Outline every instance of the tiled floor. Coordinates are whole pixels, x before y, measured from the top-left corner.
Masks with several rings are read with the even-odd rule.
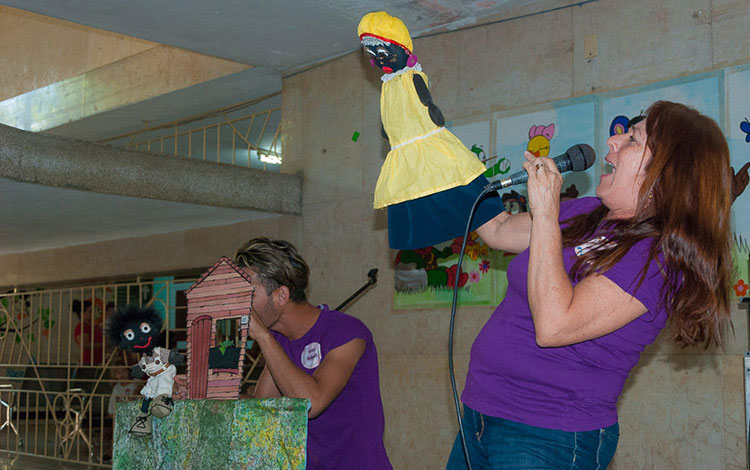
[[[33,457],[25,456],[18,456],[16,459],[14,455],[9,456],[7,453],[0,454],[0,470],[91,470],[111,467],[91,466],[83,464],[77,464]]]
[[[54,447],[57,445],[56,429],[54,425],[41,421],[41,425],[26,427],[22,421],[17,424],[21,438],[20,442],[13,432],[0,432],[0,470],[22,469],[37,470],[74,470],[97,469],[111,469],[111,465],[90,465],[86,463],[87,457],[87,447],[83,439],[77,438],[73,441],[73,447],[69,450],[70,459],[75,462],[67,462],[50,458],[36,457],[40,455],[55,456],[63,456],[62,450]],[[111,450],[106,449],[102,451],[101,435],[95,432],[92,434],[93,450],[92,459],[97,462],[106,455],[110,454]],[[36,456],[14,454],[8,451],[16,448],[20,452],[28,452]]]

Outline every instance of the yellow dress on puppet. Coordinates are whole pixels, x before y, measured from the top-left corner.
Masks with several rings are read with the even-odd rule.
[[[427,84],[427,76],[421,72],[421,67],[417,64],[383,76],[380,100],[382,124],[388,136],[391,148],[382,167],[375,189],[373,206],[377,209],[467,184],[486,171],[485,167],[471,151],[453,134],[444,127],[435,125],[428,113],[428,109],[420,100],[414,85],[413,75],[419,74]]]

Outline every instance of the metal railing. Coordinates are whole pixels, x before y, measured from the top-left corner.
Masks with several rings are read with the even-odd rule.
[[[258,99],[241,103],[158,126],[148,127],[138,131],[106,139],[99,142],[134,150],[158,153],[255,168],[270,169],[277,169],[282,162],[280,134],[281,128],[281,107],[272,106],[260,111],[250,112],[279,93]]]
[[[19,455],[28,455],[63,461],[87,463],[95,467],[110,468],[114,419],[109,403],[117,399],[112,392],[115,383],[132,382],[129,369],[139,358],[113,347],[108,342],[104,330],[108,317],[118,305],[131,304],[154,307],[165,319],[161,346],[185,353],[185,320],[187,309],[183,293],[196,279],[158,279],[153,280],[82,286],[60,289],[43,289],[0,294],[0,450]],[[257,382],[262,366],[262,359],[258,349],[249,349],[246,354],[242,388],[251,387]],[[138,381],[134,394],[123,398],[136,401],[141,385]],[[178,373],[184,373],[184,365],[178,368]]]

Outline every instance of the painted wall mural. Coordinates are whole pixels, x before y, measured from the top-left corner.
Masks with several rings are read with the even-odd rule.
[[[450,128],[487,168],[485,175],[491,182],[521,170],[525,149],[540,157],[556,157],[575,144],[586,143],[595,148],[598,158],[594,166],[584,172],[564,174],[563,197],[594,196],[607,150],[606,140],[610,136],[627,132],[628,121],[644,112],[656,100],[666,100],[680,102],[693,107],[718,122],[728,139],[732,166],[737,171],[750,164],[750,66],[744,66],[671,80],[616,92],[560,101],[526,110],[493,113],[482,120],[472,116],[471,122],[447,123]],[[395,252],[397,285],[394,304],[396,308],[444,307],[450,305],[461,238],[410,253]],[[460,302],[464,304],[496,304],[501,301],[507,287],[505,269],[512,255],[488,249],[474,233],[469,240],[459,280],[463,290]],[[747,190],[733,204],[734,257],[735,265],[734,294],[738,301],[750,302],[750,194]],[[515,212],[525,210],[525,186],[519,184],[500,193],[508,211]]]
[[[496,130],[495,154],[510,161],[510,174],[521,171],[524,160],[524,151],[527,150],[538,157],[548,157],[553,158],[562,154],[573,145],[581,143],[592,145],[595,139],[596,118],[594,98],[571,100],[551,104],[549,108],[521,114],[498,117],[495,122]],[[563,191],[572,188],[573,193],[582,196],[593,196],[597,180],[596,168],[591,168],[584,172],[576,173],[568,173],[564,174]],[[513,188],[521,194],[525,194],[525,186],[521,185]]]
[[[750,67],[745,67],[726,71],[724,78],[724,83],[726,110],[726,121],[724,127],[730,151],[732,166],[736,171],[742,169],[750,160]],[[734,293],[738,300],[750,301],[750,294],[749,290],[750,280],[750,195],[747,190],[733,203],[733,227],[735,235],[735,250],[734,257],[737,276],[734,280]]]

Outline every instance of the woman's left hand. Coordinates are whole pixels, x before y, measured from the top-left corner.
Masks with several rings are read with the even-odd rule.
[[[559,213],[560,195],[563,178],[556,166],[553,159],[545,157],[537,157],[527,151],[523,153],[526,160],[523,165],[529,176],[527,184],[528,198],[528,206],[533,218],[547,215],[553,216],[556,220]]]

